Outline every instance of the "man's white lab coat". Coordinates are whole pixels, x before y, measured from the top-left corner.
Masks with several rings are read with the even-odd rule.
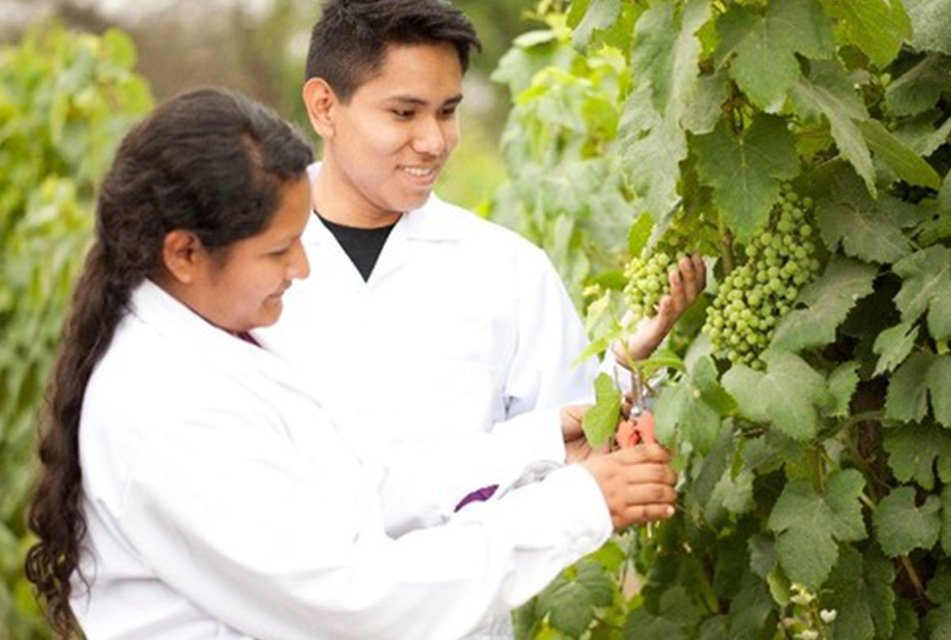
[[[602,544],[610,533],[610,519],[597,485],[582,467],[557,470],[544,481],[513,491],[503,499],[467,507],[446,526],[411,532],[395,540],[386,535],[378,491],[394,474],[360,461],[291,369],[274,355],[214,328],[149,281],[134,293],[131,307],[87,387],[80,428],[83,501],[88,527],[81,566],[92,590],[74,578],[73,607],[89,640],[212,639],[397,638],[449,640],[465,635],[487,618],[526,601],[565,567]],[[378,370],[379,362],[367,362],[366,374]],[[465,464],[466,452],[459,452],[458,464]]]
[[[255,332],[255,336],[295,367],[359,455],[374,457],[382,451],[416,450],[420,444],[454,442],[463,454],[467,436],[491,432],[499,436],[507,431],[506,420],[542,409],[553,413],[562,405],[590,400],[597,363],[593,358],[578,367],[572,364],[588,344],[583,327],[559,277],[544,252],[512,232],[432,196],[425,206],[402,216],[391,233],[369,279],[366,283],[329,230],[314,215],[303,237],[312,275],[286,294],[283,314],[277,325]],[[547,435],[538,430],[528,452],[506,470],[501,460],[493,481],[501,483],[529,458],[563,460],[564,451],[551,442],[560,438],[560,422],[554,417],[547,419]],[[407,521],[409,528],[433,524],[429,511]],[[446,465],[445,482],[463,481],[462,469]],[[468,480],[468,491],[493,482],[489,473]],[[456,501],[443,505],[442,516],[449,514]]]

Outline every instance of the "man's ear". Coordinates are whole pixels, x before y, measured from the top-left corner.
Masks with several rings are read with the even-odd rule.
[[[178,229],[167,233],[163,241],[162,254],[162,261],[166,270],[172,278],[182,284],[190,284],[195,280],[196,274],[205,257],[206,251],[199,238],[192,232]]]
[[[321,78],[314,77],[307,80],[302,89],[302,97],[313,129],[322,139],[332,139],[334,134],[333,117],[333,107],[339,102],[333,90],[327,82]]]

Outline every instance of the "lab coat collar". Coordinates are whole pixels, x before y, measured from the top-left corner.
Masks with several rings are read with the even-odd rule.
[[[403,214],[398,221],[391,235],[392,238],[403,238],[411,240],[440,242],[445,241],[449,242],[461,240],[468,236],[470,222],[467,217],[473,215],[446,204],[433,193],[422,207]],[[314,214],[309,222],[303,237],[305,243],[313,246],[334,241],[333,235]],[[311,165],[308,170],[313,185],[320,170],[320,162]]]
[[[147,279],[133,292],[130,303],[131,313],[155,331],[219,367],[232,371],[262,373],[296,387],[300,386],[289,367],[275,355],[264,349],[241,339],[211,324],[153,282]]]

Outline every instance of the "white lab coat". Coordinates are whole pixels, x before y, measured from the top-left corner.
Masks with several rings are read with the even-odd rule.
[[[330,231],[313,215],[303,237],[312,275],[286,293],[283,315],[275,326],[255,331],[255,336],[296,368],[359,455],[369,457],[402,449],[408,452],[453,441],[462,450],[473,433],[501,436],[509,430],[504,421],[536,411],[556,412],[561,405],[592,400],[592,383],[598,367],[596,359],[572,366],[587,344],[583,326],[559,277],[544,252],[516,234],[432,196],[425,206],[402,216],[391,233],[369,279],[366,283]],[[546,418],[547,434],[537,428],[523,455],[511,455],[492,470],[446,465],[444,479],[470,491],[494,482],[502,482],[532,459],[564,460],[558,419]],[[435,524],[432,513],[447,517],[459,496],[448,492],[441,511],[434,505],[423,513],[409,514],[400,530]]]
[[[83,503],[88,525],[81,564],[89,590],[74,576],[73,608],[89,640],[213,639],[398,638],[447,640],[465,635],[487,618],[529,599],[562,569],[605,542],[611,521],[595,481],[581,466],[557,470],[543,481],[511,492],[505,498],[467,507],[447,525],[392,538],[386,536],[377,490],[391,476],[360,462],[318,405],[282,360],[211,326],[148,280],[134,293],[130,313],[123,319],[106,354],[94,371],[85,395],[80,428]]]

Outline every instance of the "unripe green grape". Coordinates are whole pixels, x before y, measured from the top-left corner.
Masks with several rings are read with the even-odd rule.
[[[725,279],[709,310],[705,331],[710,337],[715,357],[728,359],[733,364],[742,363],[759,370],[766,368],[759,355],[770,345],[780,320],[786,315],[806,284],[815,278],[821,265],[815,256],[816,244],[812,241],[815,227],[812,220],[813,204],[811,198],[800,198],[788,184],[783,184],[779,200],[774,206],[765,225],[757,230],[745,246],[745,264],[738,265]]]

